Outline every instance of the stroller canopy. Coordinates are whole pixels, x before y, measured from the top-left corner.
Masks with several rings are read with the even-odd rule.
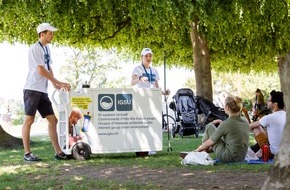
[[[224,109],[216,106],[209,100],[205,98],[198,96],[196,96],[197,104],[199,112],[199,114],[205,114],[207,118],[211,121],[215,119],[220,119],[224,121],[225,120],[229,117],[228,116],[224,111]]]
[[[183,88],[181,89],[179,89],[175,95],[174,98],[176,101],[176,109],[177,113],[186,113],[190,112],[194,110],[194,112],[196,108],[195,101],[195,96],[191,89]]]

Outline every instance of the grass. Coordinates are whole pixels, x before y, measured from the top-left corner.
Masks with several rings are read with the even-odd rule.
[[[152,184],[146,184],[146,187],[138,182],[119,182],[112,179],[108,180],[104,179],[91,179],[77,172],[83,167],[133,167],[154,169],[171,168],[179,170],[185,167],[180,164],[181,159],[178,154],[182,151],[189,151],[194,149],[200,145],[201,137],[197,138],[191,136],[187,136],[182,138],[178,136],[169,140],[173,151],[168,151],[169,146],[167,133],[164,133],[163,140],[163,151],[158,152],[156,155],[144,158],[135,156],[135,153],[129,153],[107,154],[92,155],[90,159],[85,161],[78,161],[73,159],[62,161],[57,161],[53,159],[54,153],[48,137],[37,137],[32,139],[32,149],[34,154],[42,158],[42,162],[36,163],[27,163],[23,161],[23,149],[11,150],[0,150],[0,189],[74,189],[78,186],[78,189],[153,189],[157,187]],[[220,164],[213,166],[191,166],[187,167],[194,172],[201,170],[209,171],[218,173],[219,171],[242,172],[255,172],[266,171],[270,168],[268,164],[256,165],[251,165],[238,163],[234,164]],[[66,172],[75,172],[74,178],[66,176]],[[251,144],[255,141],[251,138]],[[214,154],[210,155],[214,158]]]

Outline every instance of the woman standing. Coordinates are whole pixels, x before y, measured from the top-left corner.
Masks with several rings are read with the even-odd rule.
[[[159,88],[158,79],[159,81],[159,76],[158,71],[154,68],[150,66],[152,59],[153,54],[151,49],[149,48],[144,48],[141,53],[141,58],[142,64],[136,67],[135,68],[132,74],[132,78],[131,83],[132,86],[137,85],[139,89],[140,88]]]
[[[157,70],[151,66],[150,66],[152,61],[153,55],[153,51],[149,48],[144,48],[141,52],[141,64],[134,68],[132,75],[131,84],[132,86],[136,86],[135,85],[139,88],[159,88],[159,86],[158,82],[160,78]],[[162,92],[162,95],[168,95],[170,94],[170,90],[166,90],[166,92]],[[137,155],[146,156],[147,152],[143,153],[144,152],[138,152]],[[148,154],[152,155],[157,153],[154,151],[149,151]]]

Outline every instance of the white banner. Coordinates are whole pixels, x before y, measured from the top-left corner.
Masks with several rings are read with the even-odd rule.
[[[124,88],[108,89],[101,88],[97,89],[85,88],[79,91],[73,91],[69,93],[70,104],[68,111],[70,112],[73,107],[78,107],[84,116],[83,120],[79,122],[82,133],[81,131],[82,140],[87,142],[91,147],[92,153],[132,152],[145,151],[149,151],[153,150],[158,151],[162,150],[163,146],[162,139],[162,112],[161,89],[128,89]],[[67,130],[59,130],[63,132]]]

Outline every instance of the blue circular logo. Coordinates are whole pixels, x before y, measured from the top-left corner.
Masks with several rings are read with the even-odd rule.
[[[108,109],[112,108],[113,104],[113,99],[109,96],[103,96],[100,100],[100,104],[101,108],[105,110],[110,110]]]

